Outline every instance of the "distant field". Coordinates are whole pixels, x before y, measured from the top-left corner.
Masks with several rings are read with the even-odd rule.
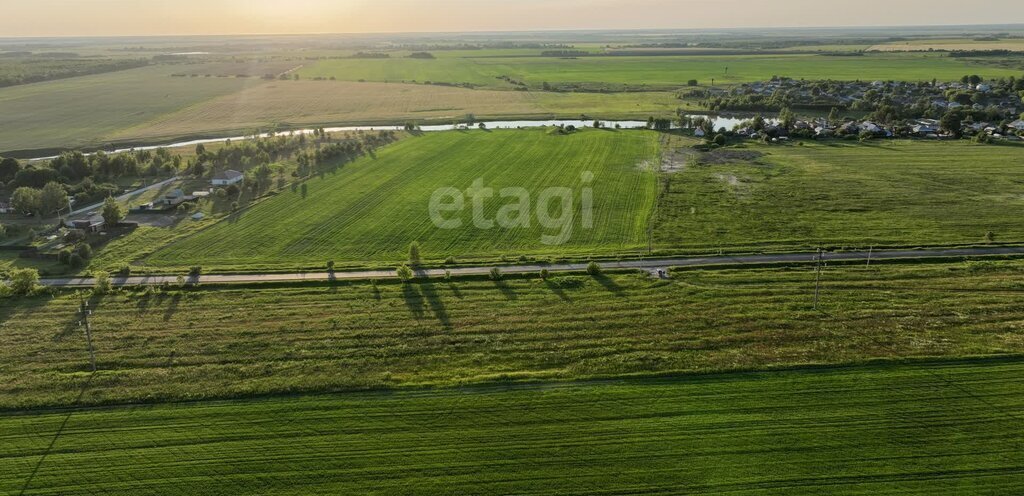
[[[0,302],[0,408],[149,401],[244,397],[259,394],[384,387],[443,386],[499,381],[568,380],[646,374],[748,370],[792,365],[860,363],[872,359],[979,356],[1024,353],[1024,261],[912,265],[828,266],[822,275],[821,311],[813,311],[814,273],[812,267],[676,272],[672,281],[658,281],[644,275],[560,276],[545,282],[538,279],[428,281],[403,286],[397,283],[358,283],[330,286],[215,289],[117,294],[93,301],[92,329],[99,371],[79,398],[88,367],[86,347],[76,314],[80,300],[76,293]]]
[[[585,114],[607,119],[619,117],[644,118],[649,115],[670,115],[687,104],[670,93],[660,92],[599,94],[595,93],[557,93],[475,90],[429,85],[368,83],[319,81],[278,81],[257,86],[212,100],[118,132],[113,136],[119,139],[150,139],[201,133],[221,133],[240,130],[265,129],[275,125],[296,126],[331,123],[398,124],[408,121],[463,120],[468,113],[483,118],[504,118],[531,117],[535,118],[574,117]]]
[[[340,261],[404,261],[409,242],[419,241],[428,259],[441,260],[448,256],[471,257],[546,253],[555,254],[630,251],[645,245],[647,222],[654,198],[657,133],[643,131],[586,130],[569,136],[552,135],[545,129],[430,133],[401,141],[321,179],[308,181],[308,197],[300,191],[287,191],[205,231],[160,250],[144,261],[148,265],[168,267],[196,265],[251,268]],[[462,228],[451,230],[439,229],[431,222],[428,204],[434,190],[450,186],[464,192],[477,178],[496,191],[506,187],[524,187],[537,202],[545,187],[572,188],[575,221],[565,244],[544,246],[541,236],[558,234],[563,231],[542,226],[532,204],[529,227],[482,229],[474,227],[469,202],[461,216]],[[583,172],[593,172],[594,229],[584,229],[581,224],[581,192]],[[498,210],[512,200],[496,198],[486,203],[486,217],[493,220]],[[552,205],[551,215],[560,216],[557,202]]]
[[[683,87],[689,79],[696,79],[702,84],[710,84],[712,78],[718,85],[764,80],[776,75],[796,78],[850,80],[862,79],[909,80],[953,80],[974,72],[987,77],[1020,76],[1020,71],[978,65],[940,55],[875,54],[859,57],[837,57],[817,55],[652,56],[648,57],[619,56],[566,59],[551,57],[414,60],[410,59],[346,59],[321,61],[299,70],[302,77],[334,77],[340,80],[395,81],[440,81],[498,87],[508,86],[498,77],[507,76],[537,87],[544,83],[595,83],[641,85],[656,87]]]
[[[1024,51],[1024,39],[1003,39],[996,41],[979,41],[971,39],[957,39],[931,39],[913,40],[873,45],[869,50],[897,52],[896,51],[944,50],[952,51],[959,50],[1003,50]]]
[[[587,383],[273,398],[230,402],[188,403],[0,415],[0,492],[7,494],[93,494],[101,492],[144,494],[348,494],[370,492],[386,494],[434,493],[497,494],[787,494],[1012,494],[1024,484],[1024,431],[1019,427],[1024,410],[1024,364],[1012,360],[955,362]]]
[[[0,153],[13,150],[59,147],[77,147],[100,144],[116,131],[154,119],[163,115],[201,102],[208,99],[238,91],[260,80],[237,78],[172,78],[173,67],[157,66],[0,89],[0,115],[5,116],[0,123]]]
[[[963,142],[880,141],[867,144],[830,143],[799,146],[769,146],[752,144],[707,155],[691,155],[683,161],[690,163],[682,171],[668,176],[671,191],[661,199],[654,229],[654,244],[663,248],[782,249],[811,250],[818,246],[849,246],[984,243],[990,230],[998,242],[1024,242],[1024,203],[1024,184],[1020,179],[1020,159],[1024,150],[1021,146],[981,146]]]

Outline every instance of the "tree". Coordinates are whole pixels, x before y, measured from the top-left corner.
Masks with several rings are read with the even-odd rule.
[[[959,137],[962,127],[962,117],[958,112],[950,111],[943,115],[940,121],[940,128]]]
[[[60,210],[68,206],[69,202],[67,193],[63,186],[56,182],[48,182],[40,192],[40,208],[45,215],[54,214]]]
[[[698,80],[694,79],[689,79],[686,85],[691,87],[698,86]]]
[[[713,139],[713,143],[714,143],[719,146],[723,146],[725,145],[727,141],[725,136],[721,134],[717,134]]]
[[[104,271],[97,271],[93,273],[94,283],[94,294],[103,295],[111,291],[112,285],[110,274]]]
[[[396,270],[396,274],[399,279],[403,282],[408,282],[412,280],[414,276],[414,274],[411,268],[404,264],[401,264]]]
[[[550,274],[548,268],[543,268],[545,269],[541,269],[539,276],[541,280],[545,280],[546,281],[549,277]]]
[[[11,272],[10,279],[10,287],[12,292],[17,295],[31,295],[36,289],[40,279],[37,269],[16,269]]]
[[[499,267],[492,267],[490,270],[489,275],[490,279],[494,281],[500,281],[502,278],[502,273]]]
[[[416,243],[415,241],[410,244],[409,249],[409,263],[413,265],[418,265],[421,261],[420,248],[417,241]]]
[[[15,190],[11,198],[11,207],[16,210],[26,215],[36,214],[41,211],[41,194],[39,190],[28,187],[20,187]]]
[[[104,202],[102,212],[102,216],[106,225],[111,227],[119,224],[124,217],[123,211],[119,203],[112,197],[108,197]]]
[[[830,112],[827,119],[828,123],[833,125],[838,123],[840,119],[839,112],[837,108],[833,107]]]
[[[589,275],[593,276],[597,276],[602,275],[603,271],[601,267],[597,262],[591,261],[588,265],[586,270]]]
[[[17,173],[20,169],[20,163],[16,159],[7,157],[9,158],[0,158],[0,181],[7,182],[12,181]]]
[[[788,107],[784,107],[780,112],[778,117],[780,125],[787,130],[791,130],[795,124],[796,120],[796,116]]]

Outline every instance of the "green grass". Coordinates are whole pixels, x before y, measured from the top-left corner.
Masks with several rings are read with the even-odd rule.
[[[865,144],[834,142],[801,146],[772,146],[751,144],[710,154],[689,156],[686,168],[668,177],[670,191],[661,198],[654,230],[654,244],[664,249],[785,249],[806,250],[821,246],[858,246],[881,245],[904,246],[985,243],[987,231],[995,232],[997,242],[1023,242],[1024,234],[1024,184],[1020,177],[1020,158],[1024,150],[1021,146],[985,146],[965,142],[882,141]],[[745,153],[763,154],[751,160],[736,155]]]
[[[617,56],[564,59],[552,57],[488,58],[448,58],[432,60],[392,59],[345,59],[325,60],[305,67],[298,72],[304,77],[334,77],[340,80],[443,82],[471,84],[492,87],[504,87],[509,84],[497,78],[507,76],[538,88],[543,83],[580,83],[616,85],[647,85],[653,87],[682,87],[691,78],[707,84],[714,78],[717,85],[766,80],[776,75],[802,79],[865,80],[957,80],[964,75],[976,73],[987,77],[1020,76],[1020,71],[979,65],[938,54],[874,54],[858,57],[795,54],[789,55],[659,56]]]
[[[305,265],[322,266],[327,260],[397,262],[405,260],[409,243],[419,241],[427,259],[442,260],[451,254],[464,259],[526,253],[565,254],[632,250],[643,246],[654,197],[657,136],[654,132],[587,130],[563,137],[540,129],[433,133],[408,139],[308,183],[308,192],[287,191],[187,239],[172,244],[146,259],[145,264],[158,267],[186,267],[197,264],[208,267],[253,269]],[[473,224],[471,204],[467,197],[464,213],[446,215],[463,220],[460,229],[438,229],[430,219],[429,201],[435,189],[448,187],[465,191],[479,178],[498,195],[502,188],[521,187],[538,203],[545,187],[572,188],[575,219],[566,244],[545,246],[543,236],[560,234],[561,229],[542,226],[533,209],[528,227],[480,229]],[[593,172],[594,229],[584,229],[581,218],[583,173]],[[486,217],[494,220],[498,209],[514,200],[495,198],[486,203]],[[552,202],[552,215],[559,216],[558,202]]]
[[[230,494],[253,493],[296,494],[655,494],[1011,494],[1024,485],[1024,430],[1020,429],[1024,406],[1024,364],[1017,360],[955,362],[588,383],[278,398],[229,402],[171,404],[0,415],[0,492],[7,494]]]
[[[15,408],[150,401],[245,397],[264,394],[390,387],[445,386],[501,381],[565,380],[683,372],[716,372],[811,364],[843,364],[875,359],[978,356],[1024,353],[1023,261],[1010,262],[827,267],[822,277],[821,312],[812,310],[814,275],[811,267],[681,272],[670,282],[633,274],[594,278],[575,276],[541,280],[422,282],[409,285],[357,283],[326,286],[215,289],[114,294],[93,301],[92,332],[100,371],[81,393],[88,376],[88,356],[77,312],[80,299],[75,294],[0,301],[0,408]]]

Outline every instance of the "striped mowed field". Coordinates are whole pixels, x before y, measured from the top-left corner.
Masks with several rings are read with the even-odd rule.
[[[348,165],[260,203],[204,231],[155,252],[145,263],[156,266],[180,266],[196,263],[219,266],[266,266],[337,261],[404,261],[410,242],[420,242],[426,259],[443,259],[449,256],[473,258],[526,254],[580,254],[634,250],[646,245],[647,227],[656,193],[656,170],[659,149],[657,133],[645,131],[586,130],[566,135],[537,129],[432,133],[411,137]],[[440,228],[431,216],[431,197],[442,187],[460,191],[463,197],[463,209],[441,211],[443,220],[459,220],[458,228]],[[528,218],[510,225],[495,222],[501,210],[524,199],[505,195],[504,188],[519,188],[528,195]],[[492,189],[493,197],[482,201],[483,224],[474,221],[472,196],[466,192],[476,184]],[[585,192],[592,198],[592,221],[584,215]],[[444,196],[444,205],[455,205],[455,198]],[[571,202],[558,195],[569,191]]]

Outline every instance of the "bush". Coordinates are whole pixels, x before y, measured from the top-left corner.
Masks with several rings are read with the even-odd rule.
[[[592,276],[596,276],[600,275],[604,272],[601,267],[597,262],[591,261],[588,265],[586,270],[588,274]]]
[[[456,259],[452,256],[450,256],[446,258],[445,263],[447,265],[454,265],[457,263]]]
[[[84,260],[87,260],[91,258],[93,253],[90,245],[86,243],[82,243],[77,246],[75,252],[79,256]]]
[[[452,278],[452,274],[450,270],[445,270],[444,276],[444,280],[446,281],[450,281]]]
[[[97,271],[92,275],[95,281],[94,286],[94,293],[100,295],[106,294],[112,290],[112,284],[110,274],[104,271]]]
[[[70,265],[70,260],[73,253],[70,248],[65,248],[59,252],[57,256],[59,263],[66,265]]]
[[[414,278],[414,274],[412,270],[408,265],[402,264],[396,270],[396,274],[399,279],[403,282],[409,282]]]
[[[201,266],[193,266],[190,270],[189,275],[192,276],[199,276],[201,275],[203,270]]]
[[[541,280],[545,280],[546,281],[550,277],[550,273],[548,269],[547,270],[546,268],[541,270],[539,276]]]
[[[84,265],[85,261],[78,253],[72,253],[69,258],[68,265],[74,268],[80,268]]]
[[[126,277],[130,275],[132,270],[130,265],[126,264],[122,264],[118,270],[118,274]]]
[[[332,261],[328,261],[326,265],[328,271],[333,272],[335,268],[335,263],[332,259]]]
[[[39,282],[39,272],[35,269],[16,269],[11,272],[10,277],[10,288],[13,293],[17,295],[29,295],[33,293],[37,290]]]
[[[491,267],[489,275],[490,279],[494,281],[498,281],[502,279],[502,274],[500,268],[496,267]]]

